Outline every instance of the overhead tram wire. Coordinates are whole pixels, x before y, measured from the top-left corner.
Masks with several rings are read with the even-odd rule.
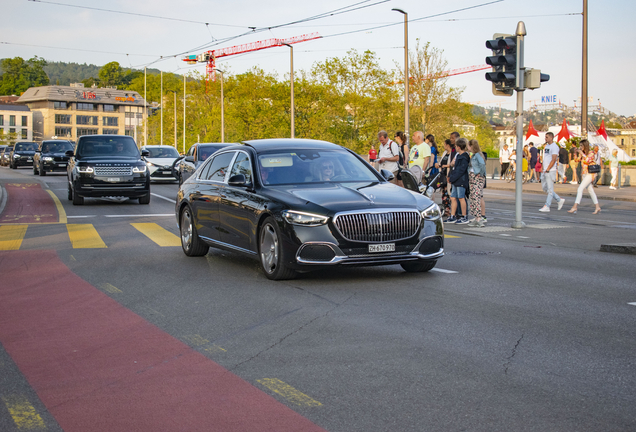
[[[65,50],[80,51],[96,53],[112,54],[119,55],[128,55],[150,57],[157,57],[157,55],[151,54],[143,54],[125,53],[105,51],[100,51],[92,49],[84,49],[74,48],[60,47],[40,45],[29,44],[0,41],[0,44],[11,45],[23,46],[39,48],[56,49]]]

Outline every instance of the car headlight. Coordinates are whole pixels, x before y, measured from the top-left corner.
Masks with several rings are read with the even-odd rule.
[[[134,172],[132,173],[144,173],[147,171],[147,167],[145,165],[143,166],[134,166],[132,171]]]
[[[18,154],[14,154],[13,157],[17,159],[18,158],[20,158],[20,155]]]
[[[318,226],[327,223],[329,217],[309,213],[293,211],[283,211],[282,215],[288,223],[295,225],[308,226]]]
[[[433,204],[421,212],[421,215],[423,219],[428,220],[436,220],[440,218],[441,216],[441,212],[439,207],[437,204],[433,203]]]
[[[54,158],[52,157],[44,157],[43,160],[44,161],[50,162],[54,160]]]
[[[94,171],[93,167],[88,166],[86,167],[78,166],[77,169],[79,173],[94,173]]]

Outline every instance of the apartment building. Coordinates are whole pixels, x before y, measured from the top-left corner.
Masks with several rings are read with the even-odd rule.
[[[12,141],[33,141],[33,114],[27,106],[21,105],[0,104],[0,139],[7,137],[11,137]]]
[[[136,137],[143,135],[141,128],[143,124],[145,101],[137,92],[110,88],[85,88],[82,83],[67,86],[46,86],[29,88],[15,103],[28,106],[33,116],[33,140],[40,141],[57,137],[76,141],[81,135],[106,134],[123,134]]]

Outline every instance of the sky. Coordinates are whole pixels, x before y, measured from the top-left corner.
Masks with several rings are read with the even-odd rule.
[[[542,88],[524,92],[525,109],[551,99],[569,106],[580,105],[582,74],[582,0],[456,0],[436,1],[414,0],[299,0],[288,2],[265,0],[99,0],[0,0],[3,24],[0,28],[0,58],[20,57],[27,59],[37,55],[47,60],[102,65],[115,60],[123,67],[143,68],[148,67],[181,74],[193,71],[205,72],[205,64],[189,65],[181,60],[186,55],[273,38],[285,38],[318,32],[323,38],[294,45],[294,69],[309,71],[313,65],[329,58],[345,56],[350,49],[375,51],[384,69],[404,68],[404,15],[391,9],[398,8],[408,13],[408,47],[414,49],[418,40],[443,51],[449,70],[483,64],[490,53],[484,43],[496,33],[514,34],[519,21],[526,23],[525,66],[550,74],[550,81],[542,83]],[[619,115],[636,116],[636,86],[631,83],[636,66],[633,44],[636,40],[636,27],[632,22],[636,12],[636,0],[588,0],[588,96],[592,98],[590,106],[601,106]],[[234,74],[242,73],[256,66],[283,79],[290,69],[289,47],[275,48],[217,59],[217,67]],[[463,88],[462,101],[515,110],[517,98],[494,96],[483,71],[448,77],[447,85]]]

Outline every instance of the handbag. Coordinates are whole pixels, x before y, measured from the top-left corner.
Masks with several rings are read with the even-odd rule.
[[[601,169],[600,165],[596,164],[592,165],[589,165],[588,168],[588,173],[592,174],[599,173],[600,173]]]

